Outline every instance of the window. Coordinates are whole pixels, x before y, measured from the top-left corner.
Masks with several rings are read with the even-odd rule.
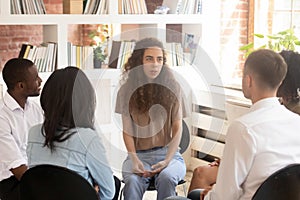
[[[270,1],[264,0],[255,0],[254,16],[254,33],[269,34],[274,34],[287,29],[294,28],[295,35],[300,39],[300,0],[268,0]],[[254,37],[255,45],[257,41]],[[299,51],[300,49],[298,46],[297,50]]]

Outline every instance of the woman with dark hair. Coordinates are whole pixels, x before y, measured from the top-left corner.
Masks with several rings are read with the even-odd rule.
[[[300,114],[300,54],[294,51],[290,51],[284,50],[280,52],[280,54],[284,59],[287,64],[288,68],[286,77],[285,78],[279,88],[277,92],[277,96],[281,98],[282,102],[283,106],[284,105],[290,110],[298,114]]]
[[[27,151],[28,159],[28,163],[30,167],[41,164],[50,164],[62,166],[71,169],[86,178],[91,184],[95,184],[99,186],[99,193],[100,199],[112,199],[114,195],[115,191],[114,181],[112,171],[108,163],[105,153],[105,149],[97,133],[94,128],[94,118],[96,99],[94,90],[90,82],[84,73],[79,69],[75,67],[69,67],[57,70],[52,73],[45,84],[41,94],[41,104],[45,118],[44,123],[36,126],[31,129],[29,134]]]
[[[178,150],[181,137],[182,119],[186,115],[182,100],[183,98],[181,89],[179,84],[175,79],[171,71],[166,64],[166,54],[162,43],[158,40],[154,38],[146,38],[137,42],[131,56],[125,65],[123,77],[123,83],[118,93],[116,104],[116,112],[122,115],[123,129],[123,139],[128,152],[128,156],[124,162],[122,171],[125,184],[124,189],[124,196],[125,200],[142,199],[144,193],[149,185],[149,180],[154,179],[157,192],[157,199],[160,200],[176,194],[175,188],[179,180],[184,178],[186,171],[186,167],[183,159]]]

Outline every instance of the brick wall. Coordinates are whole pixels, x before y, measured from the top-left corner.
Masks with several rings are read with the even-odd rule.
[[[238,50],[240,47],[248,43],[248,16],[249,0],[236,0],[232,1],[222,0],[221,9],[223,11],[221,14],[221,33],[220,37],[221,43],[221,56],[220,54],[222,68],[223,70],[223,74],[226,74],[229,78],[230,74],[233,78],[241,77],[242,70],[244,61],[243,52]]]

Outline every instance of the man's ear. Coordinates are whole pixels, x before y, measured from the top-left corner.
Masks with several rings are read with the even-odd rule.
[[[24,83],[20,81],[21,82],[18,82],[16,86],[18,87],[16,88],[23,89],[24,87]]]
[[[253,79],[251,75],[247,74],[245,78],[246,78],[246,83],[248,87],[248,88],[253,87]]]

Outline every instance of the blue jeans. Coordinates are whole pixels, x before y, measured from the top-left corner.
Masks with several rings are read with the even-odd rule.
[[[186,172],[186,168],[184,160],[180,153],[176,152],[173,158],[167,167],[163,169],[160,173],[155,175],[155,186],[157,190],[157,200],[162,200],[167,197],[176,195],[176,188],[178,181],[184,179]],[[142,200],[144,193],[148,187],[150,178],[145,178],[132,173],[132,161],[128,156],[123,163],[122,171],[123,177],[125,183],[124,190],[124,200]],[[144,170],[150,170],[151,166],[165,159],[166,154],[168,149],[167,147],[164,147],[153,150],[149,150],[137,151],[137,155],[144,165]]]

